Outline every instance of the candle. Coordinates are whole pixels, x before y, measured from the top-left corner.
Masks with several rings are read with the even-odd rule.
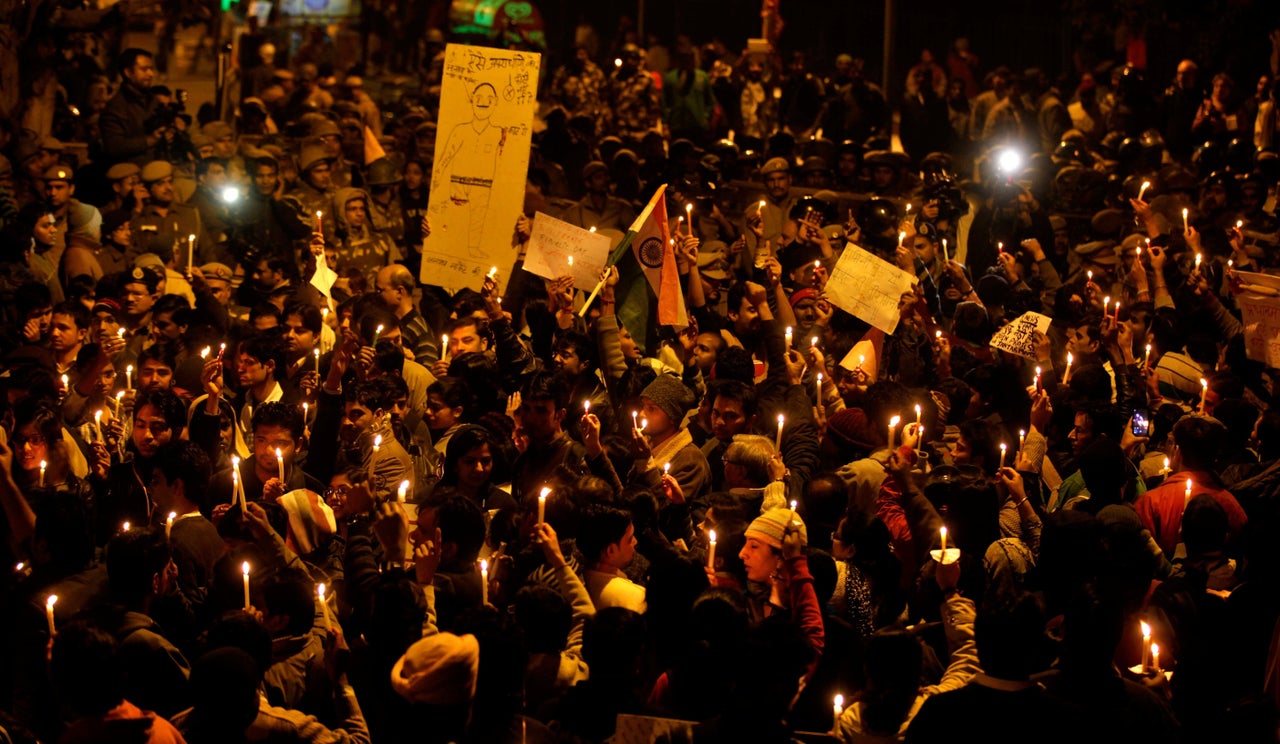
[[[538,499],[538,516],[537,523],[541,523],[545,522],[545,507],[547,498],[551,492],[550,487],[543,487],[540,492]]]
[[[903,249],[906,235],[906,231],[900,231],[899,234],[899,238],[898,247]]]
[[[329,308],[325,307],[326,308],[322,308],[322,323],[327,325],[327,319],[329,312]],[[225,343],[224,346],[225,348]]]
[[[1121,305],[1121,301],[1117,300],[1114,306],[1114,314],[1113,319],[1115,323],[1119,323],[1119,313]]]
[[[46,600],[45,609],[46,607],[46,615],[49,637],[55,636],[56,632],[54,613],[54,606],[58,599],[58,595],[49,595]]]
[[[1104,316],[1108,314],[1109,310],[1108,310],[1111,300],[1110,296],[1104,296]]]
[[[322,211],[317,210],[315,214],[317,222],[317,233],[323,233],[322,220]]]
[[[778,414],[777,419],[777,430],[775,443],[775,447],[780,453],[781,449],[781,444],[785,418],[783,414]]]
[[[241,479],[239,466],[241,459],[237,456],[233,455],[231,459],[233,467],[232,471],[233,485],[232,503],[234,504],[238,496],[241,504],[242,512],[247,513],[247,506]]]
[[[570,269],[572,269],[573,265],[573,257],[574,256],[570,255],[567,258],[567,262]]]
[[[819,341],[819,337],[814,335],[811,339],[811,349],[816,348]]]
[[[201,350],[200,355],[202,359],[207,359],[211,351],[211,347],[207,346]]]
[[[304,415],[304,429],[309,418],[309,403],[305,401],[302,404]]]
[[[131,527],[131,523],[127,521],[122,523],[122,532],[128,532]]]
[[[165,527],[166,541],[170,538],[172,526],[176,518],[176,512],[170,512],[167,517]]]
[[[1183,207],[1182,211],[1182,215],[1184,223],[1184,232],[1189,232],[1189,227],[1188,218],[1189,212],[1188,208]]]
[[[65,374],[62,374],[60,380],[61,378],[62,387],[63,391],[69,393],[70,389],[69,380],[69,376]]]
[[[997,245],[998,249],[998,254],[1003,254],[1003,243],[999,241]]]
[[[132,373],[134,368],[132,364],[126,366],[126,390],[132,390]]]
[[[488,561],[485,559],[481,559],[480,564],[480,569],[482,580],[482,604],[488,604]]]
[[[275,452],[278,466],[278,475],[282,488],[285,486],[285,478],[284,463],[281,448],[276,448]]]
[[[1064,385],[1068,383],[1073,362],[1073,355],[1069,350],[1066,357],[1067,361],[1066,367],[1064,371],[1063,382]]]
[[[398,490],[398,500],[401,504],[406,502],[407,494],[411,485],[411,481],[407,479],[400,482]]]
[[[1185,490],[1185,494],[1184,503],[1190,501],[1192,495],[1193,481],[1189,477],[1186,481]]]
[[[1201,267],[1202,261],[1202,253],[1197,253],[1195,257],[1195,271],[1199,272]]]
[[[591,233],[595,233],[597,231],[597,227],[593,225],[589,228],[589,232]]]
[[[1206,378],[1200,378],[1200,382],[1202,390],[1199,405],[1200,413],[1205,413],[1206,400],[1208,385]]]
[[[373,336],[371,346],[376,347],[377,342],[380,335],[384,329],[384,325],[379,324],[376,328]]]
[[[1021,452],[1023,448],[1025,440],[1026,431],[1020,428],[1019,433],[1019,452]]]
[[[787,326],[784,333],[785,347],[785,351],[790,352],[792,344],[793,330],[791,326]]]
[[[1146,344],[1145,349],[1144,363],[1143,364],[1144,368],[1148,368],[1150,364],[1150,358],[1152,346],[1151,344]]]
[[[1151,185],[1149,181],[1144,181],[1141,185],[1137,200],[1141,202],[1146,191]]]
[[[382,435],[375,435],[372,446],[370,461],[368,471],[369,492],[372,494],[375,488],[375,473],[378,455],[382,440]]]
[[[664,463],[663,470],[664,476],[669,474],[671,464],[669,461]]]
[[[797,512],[797,507],[798,501],[793,499],[789,501],[790,510],[793,512]]]
[[[844,699],[843,695],[838,693],[834,696],[833,703],[833,731],[837,729],[839,719],[842,715],[844,703]]]
[[[1159,660],[1159,652],[1160,652],[1158,644],[1152,643],[1150,647],[1151,649],[1151,659],[1154,672],[1158,675],[1162,672],[1161,671]]]
[[[447,363],[449,360],[449,353],[448,349],[449,341],[449,337],[447,334],[442,336],[441,359]]]
[[[638,412],[634,410],[632,412],[633,424],[633,428],[639,429],[637,420]]]
[[[822,405],[822,389],[823,375],[820,371],[816,376],[815,402],[820,406]]]
[[[320,371],[320,349],[316,347],[313,351],[314,361],[314,368],[317,375]]]
[[[591,400],[587,399],[583,401],[584,416],[589,414],[590,408],[590,401]]]
[[[250,569],[250,565],[246,560],[241,566],[243,577],[243,607],[246,611],[250,610],[250,586],[249,581]]]
[[[947,540],[948,530],[946,526],[942,526],[940,529],[940,534],[941,540],[940,551],[943,556],[945,556],[947,547],[946,546]]]
[[[1088,270],[1087,273],[1087,283],[1092,283],[1093,281],[1093,274],[1092,270]]]
[[[1003,469],[1005,466],[1007,451],[1007,444],[1001,441],[1000,446],[1000,459],[999,468]]]
[[[641,418],[640,423],[640,429],[642,432],[647,429],[647,418]]]
[[[1035,367],[1034,383],[1035,391],[1038,396],[1042,391],[1042,386],[1041,382],[1042,370],[1040,366]]]
[[[1143,641],[1143,653],[1141,666],[1141,670],[1144,675],[1150,666],[1151,652],[1151,629],[1147,622],[1140,620],[1140,628]]]
[[[715,571],[715,554],[717,538],[715,530],[711,528],[708,535],[708,543],[707,566],[714,574]]]
[[[194,244],[197,237],[193,234],[189,234],[188,239],[188,269],[194,266]]]
[[[854,371],[861,371],[864,363],[865,363],[865,355],[859,355],[859,360],[857,369]]]
[[[686,203],[686,207],[685,207],[687,219],[688,228],[688,232],[689,236],[693,237],[692,222],[692,215],[691,215],[693,207],[692,203]]]
[[[758,204],[757,213],[758,215],[762,214],[762,210],[766,203],[766,201],[762,199]]]
[[[900,416],[896,415],[889,420],[888,429],[888,435],[887,439],[888,443],[888,449],[891,451],[895,449],[896,429],[900,421]]]
[[[1163,457],[1163,468],[1161,474],[1167,475],[1170,471],[1170,461],[1168,457]]]
[[[42,488],[45,486],[45,478],[47,466],[47,461],[41,459],[40,465],[38,486]]]
[[[950,260],[947,243],[947,239],[945,237],[941,240],[944,256],[944,263],[949,263]]]
[[[317,592],[319,603],[321,607],[324,627],[326,631],[332,630],[332,623],[328,605],[326,599],[326,585],[320,582],[317,586]]]
[[[95,412],[94,416],[95,422],[95,432],[97,441],[102,441],[103,437],[101,427],[101,422],[104,411],[100,409]]]
[[[921,427],[922,408],[920,404],[915,404],[914,408],[916,416],[916,427],[918,431]]]

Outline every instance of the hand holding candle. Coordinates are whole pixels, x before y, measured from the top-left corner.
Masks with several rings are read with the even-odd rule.
[[[947,547],[948,530],[946,526],[942,526],[939,531],[941,541],[939,550],[930,550],[930,556],[938,563],[944,565],[949,565],[958,561],[960,554],[960,550],[954,547],[950,548]]]
[[[482,605],[487,605],[489,602],[488,596],[489,582],[489,565],[487,560],[481,558],[480,565],[480,569],[482,582]]]
[[[781,453],[781,443],[785,420],[784,414],[778,414],[777,419],[777,430],[775,442],[775,448]]]
[[[888,448],[891,452],[895,449],[896,439],[896,429],[900,421],[900,416],[894,415],[889,421],[887,433],[887,440]]]
[[[277,461],[278,471],[278,477],[281,483],[282,490],[285,486],[285,474],[283,457],[281,448],[276,448],[275,452]]]

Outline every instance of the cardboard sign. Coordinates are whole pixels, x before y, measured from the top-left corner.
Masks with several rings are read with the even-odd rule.
[[[445,52],[436,148],[434,158],[428,210],[433,231],[424,241],[420,278],[424,283],[451,288],[466,286],[477,288],[493,265],[506,274],[514,262],[512,234],[523,204],[541,54],[449,44]]]
[[[900,319],[899,304],[903,294],[910,291],[917,280],[915,276],[850,243],[846,247],[832,271],[825,288],[825,296],[833,304],[887,334],[893,334]]]
[[[1042,334],[1047,332],[1051,323],[1051,317],[1033,312],[1027,312],[998,330],[990,341],[990,347],[1001,351],[1032,360],[1036,360],[1035,335],[1037,331]]]
[[[567,275],[573,276],[575,288],[589,293],[600,279],[611,249],[611,241],[607,235],[587,230],[557,219],[541,212],[537,212],[534,220],[523,269],[546,279],[555,279]]]

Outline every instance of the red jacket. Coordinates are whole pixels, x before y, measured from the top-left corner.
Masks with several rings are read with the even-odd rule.
[[[1182,471],[1170,475],[1162,485],[1146,492],[1136,500],[1135,509],[1143,526],[1148,529],[1166,556],[1171,558],[1180,540],[1181,522],[1186,503],[1186,480],[1192,480],[1191,498],[1207,493],[1222,507],[1227,516],[1229,532],[1229,542],[1238,539],[1247,523],[1247,516],[1238,502],[1227,490],[1214,487],[1215,481],[1210,473],[1195,471]]]

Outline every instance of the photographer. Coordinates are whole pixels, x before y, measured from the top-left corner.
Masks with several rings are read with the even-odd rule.
[[[122,77],[120,88],[108,102],[101,114],[99,123],[103,152],[107,160],[112,162],[131,161],[141,166],[157,158],[157,146],[173,137],[172,127],[158,126],[148,131],[147,127],[160,105],[149,92],[156,73],[152,53],[131,47],[120,54],[117,67]]]

